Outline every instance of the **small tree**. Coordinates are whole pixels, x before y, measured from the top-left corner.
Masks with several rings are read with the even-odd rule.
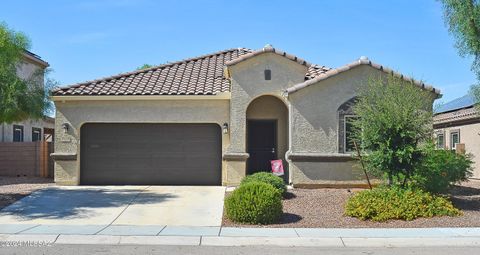
[[[465,57],[473,57],[472,69],[480,82],[480,1],[476,0],[439,0],[442,4],[444,11],[444,17],[445,23],[449,30],[449,31],[454,37],[456,41],[455,45],[459,52],[460,56]],[[480,110],[480,89],[480,83],[472,84],[470,92],[474,97]]]
[[[359,90],[357,101],[353,107],[353,111],[359,117],[352,120],[357,140],[361,141],[362,149],[367,152],[364,157],[366,169],[375,176],[384,175],[390,184],[398,184],[404,186],[413,174],[415,169],[415,165],[422,156],[421,144],[431,138],[432,130],[432,94],[400,78],[390,75],[386,78],[370,78],[366,85]]]
[[[47,111],[52,107],[51,103],[48,97],[48,88],[55,83],[48,78],[46,87],[42,83],[43,79],[39,79],[44,76],[46,70],[42,70],[33,74],[32,77],[25,79],[20,78],[17,74],[18,66],[21,62],[25,50],[29,49],[30,43],[27,37],[22,33],[10,29],[4,24],[0,23],[0,117],[0,123],[9,123],[17,121],[21,121],[30,118],[37,119],[42,118]]]

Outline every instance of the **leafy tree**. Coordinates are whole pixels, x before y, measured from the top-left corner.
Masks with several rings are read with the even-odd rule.
[[[146,69],[153,67],[153,65],[147,64],[143,64],[143,65],[137,68],[137,70],[141,70]]]
[[[405,186],[414,173],[417,162],[422,158],[421,144],[431,139],[432,129],[432,108],[433,94],[390,74],[387,78],[372,77],[363,88],[359,89],[357,100],[353,107],[353,111],[358,117],[353,120],[354,132],[357,140],[361,141],[362,150],[366,152],[364,158],[366,169],[373,175],[386,177],[389,184],[397,184]]]
[[[53,80],[47,80],[47,86],[44,86],[43,79],[46,70],[42,70],[35,72],[32,76],[25,79],[20,78],[17,74],[18,67],[21,63],[24,52],[30,48],[30,41],[26,35],[20,32],[15,31],[11,29],[4,23],[0,23],[0,116],[0,123],[8,123],[25,120],[30,118],[37,119],[42,118],[47,111],[52,107],[48,97],[49,84],[54,84]]]
[[[456,47],[462,57],[471,56],[474,60],[472,65],[472,69],[475,73],[479,81],[480,79],[480,0],[440,0],[444,9],[444,18],[450,32],[456,38]],[[471,92],[478,102],[480,103],[480,84],[475,84],[471,86]]]

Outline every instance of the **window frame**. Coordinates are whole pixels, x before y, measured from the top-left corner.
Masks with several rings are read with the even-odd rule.
[[[42,129],[37,127],[32,127],[32,131],[31,140],[32,142],[41,141],[42,141]],[[34,140],[34,136],[35,132],[38,132],[38,140]]]
[[[460,130],[456,129],[458,130],[451,130],[450,133],[450,146],[452,150],[456,150],[456,144],[462,143],[461,142]],[[458,137],[458,142],[456,143],[453,142],[453,135],[455,135],[455,133]]]
[[[343,143],[344,153],[354,153],[355,151],[355,149],[351,150],[348,150],[347,147],[347,118],[357,118],[359,117],[353,114],[346,114],[344,115],[343,116],[343,137],[344,139]]]
[[[445,133],[441,132],[437,132],[439,133],[436,133],[435,146],[437,149],[445,149],[446,146]],[[441,135],[442,139],[442,146],[440,147],[438,142]]]
[[[11,127],[13,127],[12,134],[13,134],[12,138],[12,142],[20,142],[24,142],[24,126],[22,125],[15,125],[15,124]],[[20,135],[19,139],[21,140],[17,141],[16,141],[15,136],[16,138],[15,133],[18,130],[20,130]]]

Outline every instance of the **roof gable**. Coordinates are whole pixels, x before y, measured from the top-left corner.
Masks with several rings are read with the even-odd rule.
[[[366,65],[381,71],[385,73],[393,75],[413,84],[421,88],[432,92],[438,96],[436,97],[441,97],[441,92],[437,89],[420,81],[396,72],[389,68],[378,64],[371,61],[366,57],[362,57],[355,61],[341,67],[329,70],[323,73],[321,73],[311,79],[307,80],[303,83],[297,84],[289,88],[284,92],[288,93],[293,93],[299,90],[312,85],[341,73],[348,71],[354,68],[362,65]]]
[[[305,66],[310,67],[312,64],[296,56],[292,55],[280,50],[273,48],[271,45],[267,44],[264,48],[248,53],[226,63],[227,66],[232,66],[244,61],[252,58],[259,55],[267,53],[273,53],[286,58],[293,61]]]

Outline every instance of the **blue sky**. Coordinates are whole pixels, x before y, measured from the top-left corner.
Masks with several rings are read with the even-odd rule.
[[[343,1],[231,1],[195,1],[115,0],[37,1],[31,0],[15,1],[4,1],[0,10],[0,19],[16,30],[22,31],[29,35],[33,44],[32,51],[50,63],[53,70],[51,77],[66,85],[133,70],[144,63],[157,64],[178,60],[230,48],[243,47],[258,49],[269,43],[276,47],[303,58],[313,63],[336,67],[346,64],[364,55],[376,62],[431,84],[442,90],[444,102],[466,94],[470,85],[475,82],[475,76],[470,70],[471,60],[459,57],[452,38],[443,23],[441,5],[435,0]]]

